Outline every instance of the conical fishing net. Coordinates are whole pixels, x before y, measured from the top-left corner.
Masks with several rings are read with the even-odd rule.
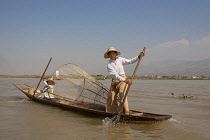
[[[58,68],[52,75],[53,78],[55,82],[54,89],[54,93],[61,96],[69,98],[76,100],[75,101],[92,103],[102,105],[104,106],[106,104],[106,100],[109,89],[106,87],[95,78],[86,72],[76,65],[74,64],[68,63],[70,64],[65,64]]]

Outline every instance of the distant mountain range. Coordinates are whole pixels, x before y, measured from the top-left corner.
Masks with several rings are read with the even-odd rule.
[[[142,65],[140,75],[157,75],[162,76],[167,75],[174,75],[178,76],[178,75],[182,76],[186,75],[191,76],[206,76],[210,77],[210,58],[208,59],[197,61],[188,61],[174,60],[170,60],[155,62],[146,65]]]

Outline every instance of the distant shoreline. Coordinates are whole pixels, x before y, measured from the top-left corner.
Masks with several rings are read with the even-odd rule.
[[[133,79],[140,80],[210,80],[210,77],[202,78],[195,78],[197,79],[193,78],[170,78],[172,77],[168,78],[161,78],[153,77],[149,77],[139,76],[141,77],[136,77]],[[41,75],[0,75],[0,78],[41,78]],[[109,77],[105,77],[103,78],[100,76],[91,75],[94,77],[99,80],[112,79]],[[51,76],[47,75],[46,74],[45,78],[49,78]],[[129,79],[130,79],[129,75],[128,78]]]
[[[41,78],[41,75],[0,75],[0,78]],[[51,76],[45,76],[45,78],[49,77]]]

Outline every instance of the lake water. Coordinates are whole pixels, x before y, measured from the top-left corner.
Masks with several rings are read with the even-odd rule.
[[[154,139],[164,139],[168,140],[172,139],[184,140],[188,139],[193,140],[199,139],[204,140],[210,139],[210,81],[201,80],[134,80],[128,96],[130,109],[139,110],[144,112],[148,112],[173,115],[172,119],[165,121],[153,123],[142,123],[138,124],[120,123],[112,127],[108,127],[102,124],[102,119],[83,115],[78,113],[35,102],[28,99],[23,93],[13,86],[13,84],[27,84],[35,87],[39,81],[39,79],[21,78],[0,78],[0,140],[27,140],[31,139],[36,140],[83,140],[81,139],[90,140],[119,140],[123,139],[127,140]],[[178,97],[182,95],[182,94],[194,96],[194,98],[189,98],[185,99]],[[101,82],[109,87],[110,83],[110,80],[103,80]],[[174,96],[171,95],[173,92]]]

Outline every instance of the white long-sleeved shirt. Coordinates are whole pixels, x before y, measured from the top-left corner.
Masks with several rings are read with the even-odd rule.
[[[54,88],[53,85],[49,85],[45,80],[44,83],[45,85],[44,90],[50,92],[48,93],[53,93],[54,92]]]
[[[125,80],[125,79],[120,76],[120,75],[124,75],[125,73],[123,65],[133,64],[134,63],[138,61],[138,56],[137,56],[132,59],[126,59],[122,57],[116,57],[116,60],[114,60],[110,59],[108,62],[107,69],[111,78],[121,81],[121,82]]]

